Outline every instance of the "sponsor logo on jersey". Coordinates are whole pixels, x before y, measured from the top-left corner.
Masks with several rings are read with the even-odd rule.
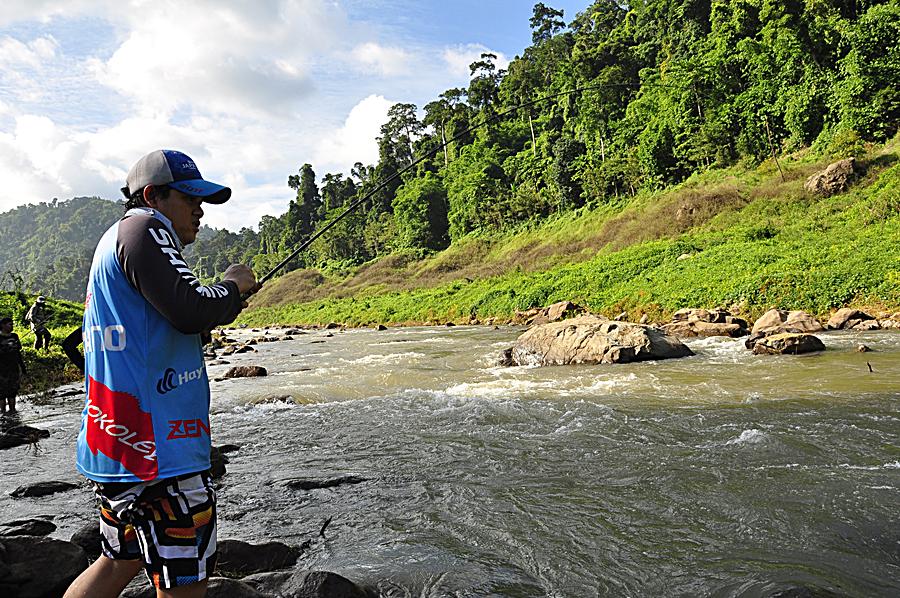
[[[209,426],[207,422],[202,419],[191,419],[187,420],[168,420],[170,431],[166,440],[172,440],[190,438],[198,438],[205,432],[209,437]]]
[[[171,368],[167,368],[162,376],[157,383],[157,391],[161,394],[165,394],[186,383],[198,380],[202,377],[203,367],[192,370],[186,371],[176,375],[176,371]]]
[[[152,237],[166,257],[169,262],[181,276],[185,280],[194,288],[196,292],[207,298],[219,298],[226,297],[229,293],[228,288],[221,284],[216,284],[204,287],[187,266],[182,257],[175,241],[169,231],[164,228],[150,228],[149,231]]]
[[[92,454],[101,453],[112,460],[119,462],[127,471],[142,480],[151,480],[157,477],[158,469],[155,438],[151,414],[142,410],[136,397],[127,393],[114,391],[89,376],[89,391],[85,414],[86,442]]]

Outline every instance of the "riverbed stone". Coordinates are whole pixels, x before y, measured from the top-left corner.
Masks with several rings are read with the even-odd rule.
[[[229,369],[223,376],[223,378],[259,377],[267,376],[267,371],[264,367],[256,365],[249,366],[235,366]]]
[[[762,355],[767,354],[772,355],[789,354],[793,355],[821,351],[825,351],[825,344],[817,337],[810,334],[785,333],[762,337],[756,341],[752,348],[754,354]]]
[[[656,327],[625,322],[612,321],[596,315],[584,315],[575,318],[533,327],[521,335],[516,341],[509,355],[513,365],[547,365],[623,363],[690,356],[694,353],[676,338],[668,335]]]
[[[362,483],[368,481],[368,479],[353,475],[346,475],[333,478],[315,479],[293,479],[285,480],[284,483],[288,488],[296,490],[307,490],[333,488],[342,485],[350,485]]]
[[[74,579],[88,567],[88,557],[80,547],[72,543],[54,539],[25,536],[0,538],[0,574],[0,592],[0,596],[24,598],[47,598],[61,596]]]
[[[874,320],[873,316],[859,310],[850,308],[842,308],[833,313],[824,327],[829,330],[844,329],[849,329],[864,321]]]
[[[0,536],[46,536],[56,530],[56,526],[53,522],[46,519],[41,519],[28,519],[12,521],[4,524],[0,524]]]
[[[797,310],[793,311],[781,310],[773,308],[765,313],[755,322],[751,331],[751,336],[763,335],[767,336],[784,333],[805,333],[822,332],[824,328],[815,317],[803,311]]]
[[[246,577],[241,580],[266,596],[277,598],[373,598],[379,595],[377,589],[363,587],[338,574],[325,571],[299,571],[295,570],[272,573],[262,573]]]
[[[73,533],[70,542],[77,545],[82,548],[91,560],[96,560],[101,555],[101,535],[99,525],[99,520],[86,523]]]
[[[40,497],[71,490],[80,487],[74,483],[59,481],[44,481],[20,486],[10,493],[11,496],[16,498],[29,497]]]
[[[278,541],[254,545],[240,540],[227,539],[217,542],[217,572],[221,575],[234,578],[249,575],[256,573],[273,571],[293,566],[301,556],[301,550]]]

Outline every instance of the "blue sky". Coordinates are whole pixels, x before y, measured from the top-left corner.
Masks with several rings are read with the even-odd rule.
[[[181,149],[193,157],[206,178],[232,186],[235,198],[227,204],[207,210],[206,224],[233,229],[256,225],[263,214],[283,214],[292,196],[285,179],[308,161],[320,177],[328,172],[348,172],[354,162],[372,163],[378,158],[374,139],[390,105],[401,101],[424,105],[446,89],[468,84],[467,65],[485,50],[496,53],[502,66],[530,44],[531,0],[425,0],[192,0],[5,0],[0,19],[0,189],[0,213],[22,204],[81,196],[116,198],[128,169],[141,155],[160,147]],[[545,4],[564,10],[567,22],[588,5],[590,0],[554,0]]]

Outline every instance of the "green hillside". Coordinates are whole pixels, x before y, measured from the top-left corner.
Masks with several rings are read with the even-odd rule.
[[[510,319],[516,311],[567,299],[611,316],[626,310],[633,319],[645,313],[659,319],[680,308],[725,306],[752,317],[773,306],[824,314],[838,306],[855,305],[883,311],[900,311],[900,140],[872,151],[859,164],[862,174],[848,192],[823,199],[803,190],[804,180],[830,160],[807,152],[781,159],[785,182],[771,160],[754,169],[736,167],[707,172],[665,192],[642,194],[620,206],[573,212],[528,229],[492,238],[473,238],[425,260],[412,261],[398,268],[397,259],[365,266],[349,276],[323,278],[307,272],[290,273],[264,288],[239,320],[249,324],[342,322],[347,324],[464,322],[491,318]]]

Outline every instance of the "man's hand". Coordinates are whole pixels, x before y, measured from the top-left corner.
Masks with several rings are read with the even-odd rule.
[[[247,266],[242,264],[233,264],[228,267],[223,276],[223,281],[229,280],[235,283],[238,287],[241,295],[250,294],[259,289],[255,275],[251,269]]]

